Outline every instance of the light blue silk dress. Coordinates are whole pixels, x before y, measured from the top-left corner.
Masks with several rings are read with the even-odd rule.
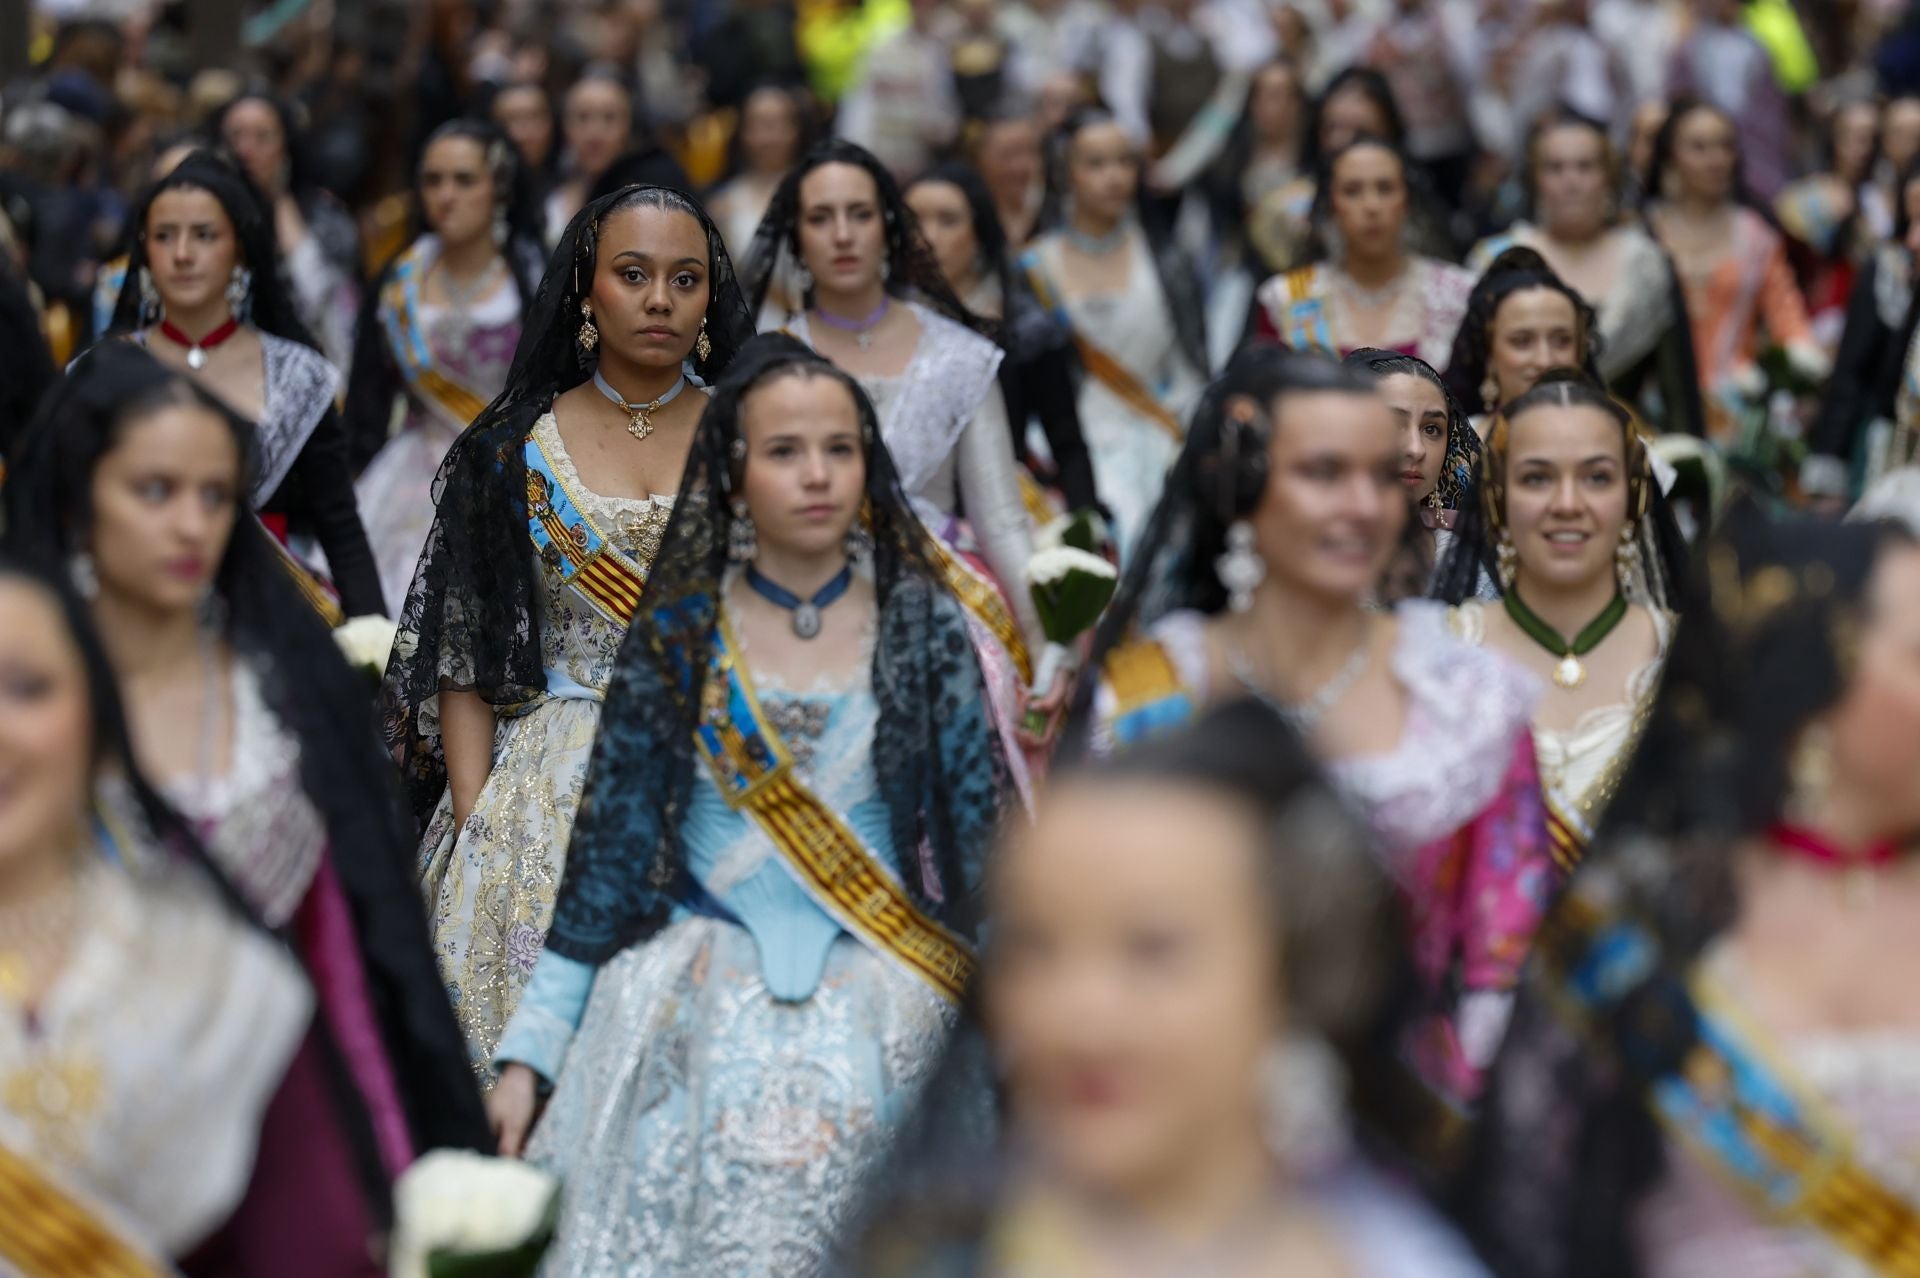
[[[936,1065],[954,1018],[949,1006],[928,984],[868,949],[810,896],[765,833],[745,814],[730,807],[701,767],[678,835],[703,899],[679,906],[665,929],[599,967],[543,952],[495,1058],[524,1063],[555,1084],[551,1100],[532,1135],[527,1158],[563,1177],[563,1221],[542,1273],[803,1278],[820,1270],[841,1227],[865,1190],[865,1178]],[[758,674],[762,705],[794,757],[796,772],[897,876],[901,868],[870,756],[878,713],[863,663],[856,687],[785,691]]]

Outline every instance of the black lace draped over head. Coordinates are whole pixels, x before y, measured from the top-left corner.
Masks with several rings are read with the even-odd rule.
[[[1273,408],[1284,395],[1320,391],[1374,395],[1374,378],[1360,369],[1340,365],[1323,356],[1256,343],[1239,351],[1196,408],[1184,443],[1114,599],[1096,630],[1089,671],[1099,671],[1114,649],[1133,640],[1166,615],[1184,609],[1212,615],[1227,607],[1228,593],[1216,574],[1215,561],[1225,552],[1228,527],[1257,511],[1266,487]],[[1087,747],[1098,679],[1080,679],[1059,750],[1070,761]],[[1226,410],[1230,399],[1250,398],[1261,410],[1253,423],[1231,420]]]
[[[701,207],[684,194],[664,188],[635,186],[591,202],[570,222],[523,317],[522,335],[503,391],[449,450],[435,483],[436,514],[403,608],[384,693],[386,738],[403,773],[417,822],[423,830],[447,783],[439,733],[438,696],[443,689],[475,692],[497,708],[526,703],[545,687],[526,498],[525,440],[557,396],[589,379],[595,364],[577,345],[581,300],[591,293],[600,224],[609,215],[634,206],[678,210],[698,220],[709,246],[709,299],[706,320],[711,353],[693,363],[693,372],[709,385],[717,380],[752,334],[751,318],[717,228]]]
[[[487,1128],[463,1045],[436,969],[416,886],[407,870],[414,858],[410,828],[376,733],[364,677],[349,668],[323,622],[300,595],[264,529],[252,518],[237,518],[213,586],[225,609],[227,641],[256,674],[268,708],[298,743],[302,789],[323,818],[330,852],[361,948],[372,1007],[417,1147],[487,1148]],[[52,392],[12,458],[1,495],[8,548],[43,561],[65,565],[87,545],[93,470],[132,418],[153,407],[184,402],[203,406],[227,421],[244,452],[252,433],[243,422],[195,384],[131,343],[109,341],[85,353]]]
[[[1538,251],[1522,244],[1502,251],[1489,265],[1469,295],[1467,309],[1454,339],[1445,379],[1448,390],[1470,415],[1494,412],[1502,406],[1487,402],[1482,388],[1489,372],[1493,340],[1493,322],[1500,306],[1511,294],[1532,289],[1547,289],[1566,296],[1575,314],[1579,366],[1599,382],[1598,359],[1602,346],[1596,310],[1554,271]],[[1514,388],[1503,388],[1502,395],[1514,396]]]
[[[597,964],[664,925],[672,905],[694,893],[678,828],[688,806],[698,764],[694,741],[717,607],[726,572],[730,501],[742,447],[741,399],[771,376],[831,377],[846,386],[858,406],[867,453],[865,515],[871,539],[877,621],[871,678],[879,715],[871,753],[907,891],[923,909],[963,935],[973,935],[984,864],[1011,781],[987,708],[985,689],[960,604],[947,593],[929,557],[928,535],[911,511],[879,433],[876,412],[856,381],[788,335],[768,334],[754,339],[722,381],[703,420],[640,608],[611,678],[547,947],[568,958]]]
[[[887,289],[894,296],[919,300],[946,317],[998,342],[998,326],[968,309],[951,288],[894,176],[872,153],[854,143],[836,139],[813,146],[775,190],[746,257],[744,271],[753,312],[758,317],[784,264],[801,263],[799,236],[802,182],[815,170],[828,164],[846,164],[865,170],[875,182],[886,235]]]
[[[1342,362],[1364,370],[1378,380],[1397,375],[1412,376],[1428,382],[1442,393],[1448,420],[1446,445],[1435,495],[1441,510],[1459,511],[1473,500],[1482,445],[1478,435],[1456,398],[1449,392],[1441,375],[1423,360],[1415,356],[1377,348],[1361,348],[1349,353]]]
[[[192,189],[208,192],[221,205],[234,229],[239,249],[239,263],[252,274],[246,322],[260,331],[318,350],[318,344],[299,317],[283,277],[271,211],[264,196],[238,167],[213,150],[196,150],[144,192],[130,216],[131,240],[125,282],[115,306],[108,333],[126,334],[142,327],[139,279],[149,260],[145,229],[153,201],[167,191]]]
[[[1630,919],[1644,926],[1658,954],[1647,980],[1609,1000],[1615,1015],[1604,1023],[1582,1016],[1554,975],[1566,962],[1530,963],[1478,1123],[1474,1157],[1460,1184],[1461,1211],[1494,1272],[1526,1278],[1632,1278],[1641,1271],[1631,1227],[1634,1211],[1664,1169],[1663,1138],[1645,1098],[1648,1080],[1672,1069],[1695,1040],[1697,1022],[1652,992],[1671,978],[1683,983],[1706,948],[1737,916],[1732,854],[1739,845],[1782,819],[1794,744],[1807,724],[1841,700],[1848,680],[1849,650],[1864,621],[1873,569],[1885,546],[1912,541],[1902,529],[1770,518],[1743,499],[1699,556],[1685,588],[1678,630],[1654,712],[1597,838],[1535,944],[1539,957],[1580,954],[1587,919]]]
[[[1534,387],[1514,401],[1494,423],[1479,454],[1475,482],[1480,498],[1465,504],[1456,523],[1454,540],[1438,568],[1432,593],[1437,599],[1456,604],[1474,596],[1483,579],[1499,585],[1497,549],[1504,518],[1504,499],[1511,421],[1534,408],[1583,405],[1600,409],[1618,421],[1628,448],[1630,518],[1635,519],[1634,548],[1644,604],[1673,611],[1687,569],[1688,549],[1671,507],[1652,470],[1647,445],[1637,432],[1630,415],[1592,374],[1576,369],[1550,369]]]

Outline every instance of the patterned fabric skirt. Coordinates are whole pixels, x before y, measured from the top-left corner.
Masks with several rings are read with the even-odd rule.
[[[454,831],[451,792],[442,797],[420,847],[422,888],[428,906],[431,934],[441,972],[482,1086],[492,1086],[492,1054],[530,976],[552,918],[556,894],[600,715],[601,702],[580,698],[542,698],[521,716],[500,719],[496,732],[493,767],[463,828]]]
[[[834,942],[820,986],[805,1003],[777,1002],[765,990],[753,937],[733,923],[702,917],[675,922],[653,939],[621,953],[601,969],[548,1107],[534,1131],[527,1158],[563,1178],[563,1218],[542,1274],[649,1276],[653,1278],[806,1278],[821,1271],[840,1230],[860,1204],[867,1176],[938,1063],[951,1021],[947,1005],[923,983],[886,963],[848,936]]]

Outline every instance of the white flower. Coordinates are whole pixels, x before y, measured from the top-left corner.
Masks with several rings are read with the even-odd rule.
[[[556,1177],[524,1162],[457,1150],[434,1150],[417,1161],[397,1180],[394,1193],[396,1226],[391,1258],[393,1278],[426,1278],[428,1260],[438,1254],[485,1255],[519,1248],[545,1227],[558,1185]]]
[[[1046,586],[1062,581],[1075,572],[1085,573],[1105,580],[1114,580],[1117,575],[1115,567],[1104,558],[1070,546],[1058,545],[1035,552],[1027,563],[1025,573],[1029,586]]]
[[[349,664],[359,668],[366,668],[383,675],[396,637],[397,627],[391,620],[376,614],[351,618],[333,631],[334,639]]]

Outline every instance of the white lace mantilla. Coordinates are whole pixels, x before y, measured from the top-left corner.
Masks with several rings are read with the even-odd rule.
[[[921,335],[904,372],[894,377],[863,375],[858,379],[875,405],[882,434],[905,492],[912,494],[924,492],[953,452],[962,432],[973,420],[998,371],[1004,353],[988,339],[918,303],[907,303],[921,325]],[[800,340],[812,346],[807,315],[793,318],[788,329]]]
[[[265,406],[255,426],[255,477],[249,497],[255,508],[265,504],[278,489],[328,409],[334,405],[340,382],[338,371],[324,357],[309,347],[263,332],[259,335],[264,350]]]
[[[1406,718],[1399,744],[1385,754],[1335,761],[1328,768],[1336,783],[1367,810],[1373,830],[1388,854],[1403,854],[1460,829],[1486,808],[1500,791],[1518,736],[1527,731],[1541,688],[1538,681],[1491,652],[1472,647],[1450,632],[1445,604],[1414,599],[1396,607],[1399,631],[1390,660],[1396,677],[1408,693]]]

